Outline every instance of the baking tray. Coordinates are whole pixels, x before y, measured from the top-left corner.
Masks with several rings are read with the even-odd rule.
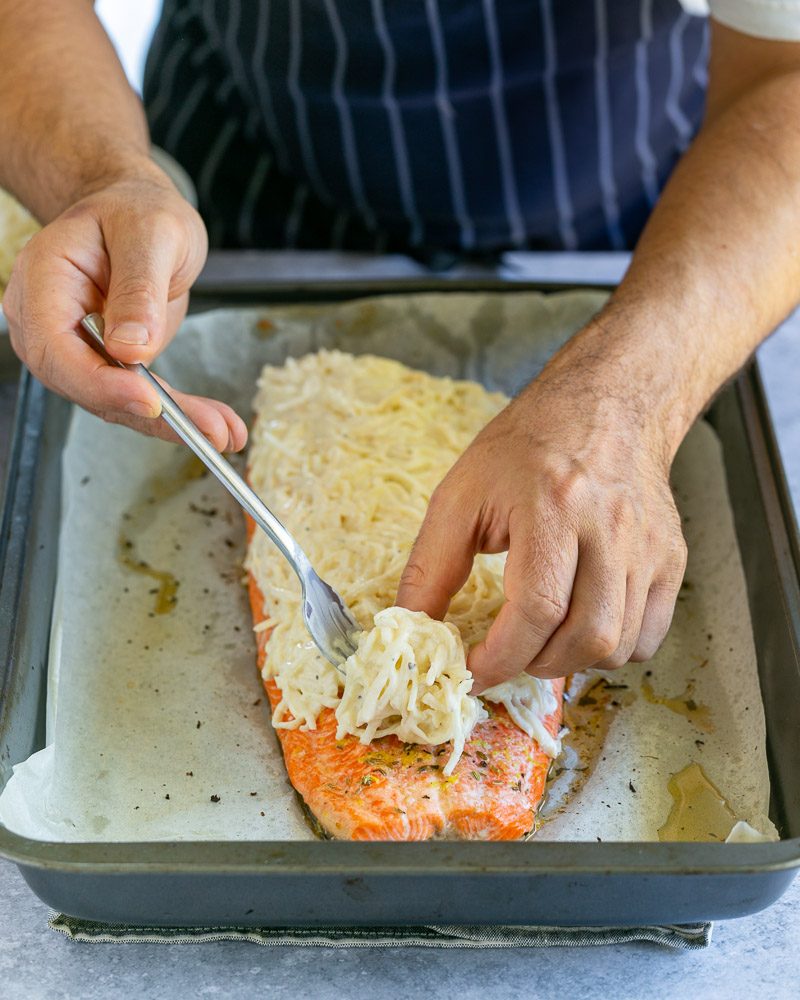
[[[709,416],[721,439],[751,607],[766,719],[772,792],[770,814],[782,837],[780,842],[752,844],[645,843],[450,842],[401,843],[291,842],[54,843],[30,840],[0,828],[0,854],[16,862],[33,891],[53,908],[87,919],[138,924],[283,926],[469,923],[596,925],[674,923],[741,916],[769,905],[785,891],[800,866],[800,605],[798,534],[757,367],[754,363],[716,399]],[[70,408],[24,372],[20,384],[0,537],[0,782],[7,782],[12,766],[43,746],[48,642],[57,556],[61,454]],[[200,281],[193,298],[193,310],[233,304],[339,299],[367,294],[429,290],[554,290],[535,282],[503,282],[492,274],[445,278],[419,274],[401,279],[283,281],[244,280],[234,267],[228,276],[218,274]]]
[[[21,366],[11,347],[8,336],[3,333],[4,318],[0,310],[0,490],[5,482],[7,466],[12,437],[13,423],[13,416],[16,405]]]

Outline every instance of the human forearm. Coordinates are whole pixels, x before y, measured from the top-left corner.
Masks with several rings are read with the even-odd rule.
[[[730,45],[749,45],[749,41],[716,27],[708,117],[700,134],[673,174],[638,244],[628,273],[600,317],[569,344],[555,364],[574,370],[585,356],[595,378],[607,382],[609,393],[624,393],[642,420],[661,440],[670,460],[690,425],[719,387],[743,365],[749,355],[800,299],[800,69],[792,66],[791,48],[779,47],[783,57],[741,91],[731,65]],[[724,80],[715,82],[724,68],[728,71]]]
[[[523,670],[547,678],[595,666],[609,668],[652,657],[667,632],[686,563],[686,546],[669,481],[670,461],[691,423],[713,395],[800,297],[800,170],[800,44],[761,42],[715,26],[707,121],[673,176],[639,243],[628,274],[601,313],[565,345],[517,399],[482,431],[435,491],[396,598],[405,607],[439,616],[467,577],[475,552],[509,551],[504,574],[505,603],[484,640],[469,652],[478,691]]]
[[[0,175],[0,184],[17,196],[45,224],[88,192],[128,174],[163,176],[148,161],[148,133],[140,100],[130,87],[111,44],[95,14],[90,0],[0,0]]]
[[[106,349],[120,361],[150,363],[172,337],[186,312],[189,289],[206,259],[207,239],[201,218],[150,159],[148,132],[140,101],[129,85],[89,0],[0,0],[0,184],[10,189],[45,225],[19,253],[2,303],[12,344],[27,367],[47,386],[105,418],[161,437],[171,434],[158,416],[162,405],[156,392],[134,373],[103,363],[79,334],[80,321],[88,312],[103,312]],[[241,449],[247,436],[242,419],[221,402],[178,394],[182,406],[218,449]]]

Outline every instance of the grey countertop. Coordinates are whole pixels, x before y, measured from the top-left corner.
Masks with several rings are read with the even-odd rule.
[[[709,950],[673,953],[650,945],[605,946],[600,948],[460,951],[374,948],[357,949],[265,948],[240,942],[183,946],[78,944],[47,930],[48,908],[29,891],[14,865],[0,860],[0,995],[9,1000],[128,997],[165,998],[218,996],[233,998],[264,994],[277,998],[302,996],[391,998],[424,996],[428,1000],[443,998],[613,998],[617,1000],[673,997],[721,1000],[740,995],[777,1000],[797,996],[800,972],[800,880],[796,880],[780,901],[761,914],[717,924]],[[797,373],[800,366],[800,318],[792,319],[760,350],[760,360],[796,510],[800,507],[800,396]],[[568,280],[615,280],[624,266],[623,256],[596,255],[587,274],[589,256],[551,255],[519,260],[517,255],[509,264],[519,276]],[[0,436],[7,431],[8,403],[1,399]]]
[[[219,943],[187,946],[78,944],[47,930],[48,908],[34,897],[12,866],[0,863],[0,994],[7,1000],[57,1000],[64,997],[85,1000],[221,997],[230,1000],[267,996],[276,1000],[368,998],[372,1000],[491,1000],[526,998],[630,1000],[730,1000],[735,997],[795,1000],[800,972],[800,879],[768,912],[716,925],[710,949],[697,952],[670,952],[644,944],[582,949],[556,949],[453,951],[420,949],[366,949],[266,948],[244,943]]]

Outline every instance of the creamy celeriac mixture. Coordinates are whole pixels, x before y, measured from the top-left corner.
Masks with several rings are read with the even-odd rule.
[[[282,695],[272,717],[278,728],[313,728],[322,709],[335,710],[340,736],[350,732],[364,742],[391,734],[406,742],[430,744],[453,743],[446,771],[451,772],[473,727],[487,715],[482,699],[504,704],[515,723],[536,740],[549,755],[556,756],[560,748],[543,723],[558,705],[550,681],[524,675],[475,696],[468,694],[473,680],[466,664],[466,649],[483,638],[503,603],[504,555],[478,555],[468,581],[453,599],[444,623],[392,606],[399,580],[435,487],[482,427],[506,405],[508,398],[472,382],[432,376],[385,358],[323,350],[261,371],[247,471],[252,486],[300,542],[318,573],[336,588],[364,628],[357,651],[346,663],[346,679],[317,651],[302,622],[299,587],[291,569],[262,532],[254,532],[246,561],[262,592],[269,618],[256,627],[271,630],[263,676],[273,678]]]

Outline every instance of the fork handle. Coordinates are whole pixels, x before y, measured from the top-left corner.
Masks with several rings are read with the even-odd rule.
[[[267,534],[291,565],[305,590],[305,572],[311,568],[308,558],[290,533],[223,456],[207,439],[163,386],[143,364],[126,364],[110,356],[104,345],[104,322],[102,316],[93,312],[80,321],[83,328],[111,363],[141,376],[148,380],[159,396],[162,406],[161,416],[166,422]]]

